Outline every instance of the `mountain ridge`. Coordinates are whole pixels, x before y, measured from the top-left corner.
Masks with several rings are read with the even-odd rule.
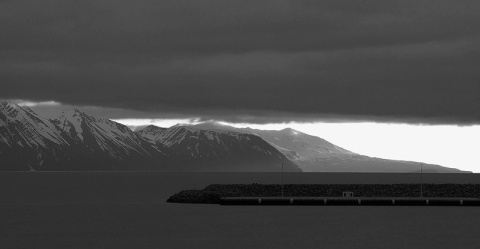
[[[286,171],[302,172],[299,168],[269,144],[257,136],[232,132],[214,132],[179,126],[170,128],[150,127],[142,132],[134,132],[126,126],[108,119],[91,116],[76,109],[68,110],[61,113],[59,117],[48,119],[41,117],[29,108],[2,102],[0,108],[0,170],[67,170],[94,170],[123,170],[184,171],[256,171],[279,172],[283,163],[286,167]],[[165,131],[164,138],[156,138],[152,133],[150,137],[145,134],[150,129],[160,132]],[[204,157],[200,150],[208,152]]]
[[[219,129],[232,130],[254,134],[259,136],[276,148],[305,172],[390,172],[407,173],[420,171],[420,163],[408,161],[384,159],[366,156],[355,153],[333,144],[324,139],[295,130],[291,128],[287,128],[280,130],[261,130],[249,128],[238,128],[213,122],[204,122],[193,126],[200,128],[217,130]],[[428,164],[423,164],[424,172],[434,172],[457,173],[463,171],[438,165]]]
[[[5,102],[0,102],[0,170],[115,170],[194,171],[240,171],[279,172],[282,164],[286,171],[301,172],[418,172],[420,163],[407,161],[392,160],[370,157],[351,152],[324,139],[289,128],[278,131],[246,128],[237,128],[217,123],[209,122],[193,125],[176,125],[169,128],[163,128],[151,125],[134,132],[126,126],[111,120],[89,115],[77,109],[66,110],[55,118],[46,119],[27,107],[23,107]],[[424,172],[444,172],[457,173],[462,171],[437,165],[423,164]]]
[[[284,164],[286,171],[300,172],[300,170],[282,154],[258,136],[229,131],[211,131],[198,129],[187,126],[173,126],[169,128],[164,128],[153,126],[149,126],[138,131],[144,138],[155,144],[161,143],[170,149],[173,154],[177,156],[177,161],[187,164],[203,165],[203,167],[208,167],[217,171],[224,171],[222,164],[226,164],[233,165],[238,164],[248,158],[248,167],[243,165],[243,170],[250,171],[260,170],[261,171],[280,171],[280,164]]]

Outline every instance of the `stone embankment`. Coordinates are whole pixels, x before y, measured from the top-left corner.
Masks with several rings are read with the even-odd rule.
[[[283,197],[342,197],[343,192],[353,192],[355,197],[413,197],[440,198],[480,198],[480,185],[476,184],[423,184],[423,188],[420,184],[291,184],[283,186]],[[208,186],[201,190],[185,190],[171,196],[166,202],[179,203],[194,203],[219,204],[221,199],[227,197],[278,197],[282,196],[282,186],[278,184],[214,184]]]

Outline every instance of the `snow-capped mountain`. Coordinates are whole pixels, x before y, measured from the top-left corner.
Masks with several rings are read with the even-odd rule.
[[[217,123],[207,122],[194,126],[197,128],[211,130],[230,130],[258,135],[277,149],[289,159],[300,167],[305,172],[415,172],[420,170],[420,164],[416,162],[403,161],[374,158],[362,155],[349,151],[331,143],[321,138],[309,135],[289,128],[278,131],[274,130],[262,130],[247,128],[242,129],[223,125]],[[423,168],[425,172],[440,172],[449,173],[462,172],[459,170],[436,165],[424,164]]]
[[[188,170],[194,170],[198,169],[210,171],[280,171],[283,163],[285,171],[300,172],[299,168],[272,146],[256,135],[220,130],[214,131],[197,129],[192,127],[176,126],[167,129],[154,126],[149,126],[136,132],[145,139],[156,144],[161,144],[169,148],[171,153],[175,156],[176,160],[186,166],[189,165]]]
[[[63,112],[58,118],[50,119],[43,118],[28,108],[4,102],[0,104],[0,171],[11,170],[41,170],[45,171],[56,170],[66,171],[73,170],[81,171],[90,170],[121,170],[188,171],[234,171],[279,172],[283,164],[285,171],[326,172],[418,172],[420,163],[414,162],[381,159],[364,156],[349,151],[320,138],[291,129],[276,131],[234,128],[213,123],[206,123],[195,126],[176,126],[168,128],[149,126],[135,133],[126,126],[107,119],[94,117],[75,109]],[[423,168],[425,172],[462,172],[458,170],[434,165],[424,164]]]
[[[147,158],[151,156],[151,150],[147,149],[148,145],[142,138],[125,126],[121,124],[107,119],[90,116],[76,109],[72,110],[64,111],[60,117],[51,121],[60,132],[67,135],[70,140],[75,144],[83,147],[84,151],[89,152],[99,152],[115,160],[120,161],[135,158]]]
[[[148,127],[138,132],[134,132],[126,126],[107,119],[91,116],[76,109],[64,111],[59,117],[48,120],[38,115],[29,108],[3,102],[0,106],[0,171],[10,170],[19,171],[31,170],[86,171],[122,170],[187,171],[280,171],[283,163],[284,171],[302,171],[273,147],[258,136],[228,131],[217,132],[200,130],[189,127],[174,127],[166,129],[155,127]]]
[[[51,121],[59,131],[71,141],[74,159],[71,161],[84,161],[86,165],[81,166],[84,171],[86,166],[91,170],[143,170],[147,169],[156,170],[166,163],[170,163],[169,158],[164,151],[165,147],[160,145],[154,146],[149,143],[132,131],[126,126],[108,119],[95,117],[86,114],[76,109],[64,111],[57,119],[52,119]]]
[[[3,170],[14,170],[18,169],[25,170],[39,170],[37,169],[49,170],[54,169],[63,160],[68,157],[66,148],[70,146],[69,142],[62,137],[53,124],[46,119],[38,115],[27,107],[21,107],[15,104],[10,104],[3,101],[0,105],[0,160]]]

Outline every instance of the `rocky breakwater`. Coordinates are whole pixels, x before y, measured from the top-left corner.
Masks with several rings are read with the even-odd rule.
[[[289,184],[283,186],[283,196],[288,197],[341,197],[343,192],[353,192],[355,197],[408,197],[445,198],[480,198],[480,185],[476,184],[423,184],[423,187],[419,184]],[[168,198],[166,202],[177,203],[194,203],[219,204],[222,197],[278,197],[282,196],[282,186],[278,184],[212,184],[200,190],[185,190],[175,194]]]

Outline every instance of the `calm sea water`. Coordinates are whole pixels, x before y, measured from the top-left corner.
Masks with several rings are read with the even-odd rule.
[[[100,173],[25,172],[21,173],[0,173],[0,248],[209,248],[410,248],[480,248],[480,207],[360,207],[262,206],[226,206],[197,204],[170,204],[164,202],[170,195],[184,189],[198,189],[213,183],[279,183],[282,175],[273,173]],[[416,183],[420,180],[419,174],[330,174],[312,173],[306,174],[291,173],[283,175],[285,183]],[[424,183],[480,183],[480,174],[423,174]]]

